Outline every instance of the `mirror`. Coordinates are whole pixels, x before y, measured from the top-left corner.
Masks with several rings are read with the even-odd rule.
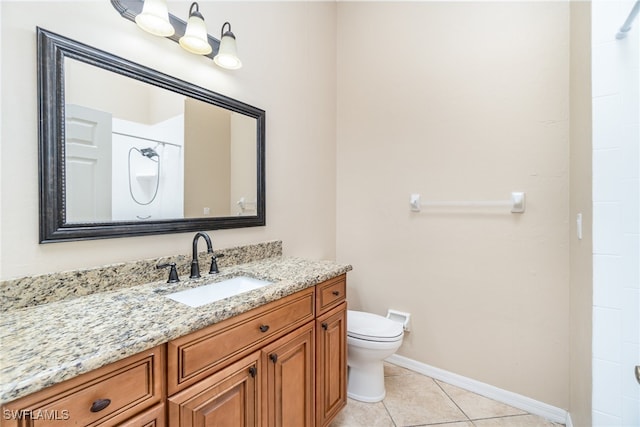
[[[38,67],[40,174],[40,243],[216,229],[258,226],[265,225],[265,179],[264,174],[265,114],[262,110],[50,32],[38,27]]]

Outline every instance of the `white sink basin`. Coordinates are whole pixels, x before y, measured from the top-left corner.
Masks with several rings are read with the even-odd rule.
[[[187,305],[191,307],[199,307],[217,301],[269,285],[271,282],[244,276],[239,276],[225,280],[166,295],[170,299]]]

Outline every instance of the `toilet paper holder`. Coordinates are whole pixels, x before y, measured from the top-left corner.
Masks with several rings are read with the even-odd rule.
[[[401,323],[404,331],[410,331],[410,320],[411,314],[409,313],[391,309],[388,309],[387,315],[386,317],[391,320]]]

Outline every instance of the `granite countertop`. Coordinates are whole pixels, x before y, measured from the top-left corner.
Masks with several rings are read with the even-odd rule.
[[[70,300],[59,301],[3,313],[0,323],[0,405],[39,390],[172,340],[296,292],[351,270],[351,266],[328,261],[316,261],[297,258],[275,257],[223,268],[218,275],[204,275],[199,279],[181,278],[182,282],[171,284],[160,281],[111,291],[96,293]],[[169,293],[232,277],[244,275],[271,281],[272,285],[199,307],[193,308],[165,297]]]

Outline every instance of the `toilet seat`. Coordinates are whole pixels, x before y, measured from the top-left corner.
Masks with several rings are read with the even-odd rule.
[[[349,310],[347,310],[347,336],[354,338],[368,341],[387,342],[399,341],[403,336],[403,324],[372,313]]]

